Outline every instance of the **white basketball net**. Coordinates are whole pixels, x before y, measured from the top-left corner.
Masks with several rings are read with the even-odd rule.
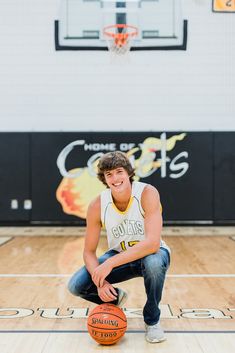
[[[122,25],[115,25],[107,27],[104,30],[104,36],[105,36],[109,51],[110,51],[112,55],[116,55],[118,56],[127,54],[130,50],[132,42],[133,36],[134,38],[137,34],[137,28],[133,27],[134,26]]]

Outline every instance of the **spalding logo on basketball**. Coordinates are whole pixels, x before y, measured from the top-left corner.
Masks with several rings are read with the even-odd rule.
[[[111,345],[116,343],[125,333],[127,326],[127,320],[125,315],[123,311],[118,307],[112,304],[105,303],[100,305],[99,305],[93,309],[90,313],[88,317],[87,323],[88,331],[92,338],[99,343],[103,345]]]

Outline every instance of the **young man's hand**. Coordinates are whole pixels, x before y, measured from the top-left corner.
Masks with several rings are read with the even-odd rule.
[[[115,300],[116,300],[118,295],[116,290],[115,289],[109,282],[105,281],[104,285],[101,287],[99,287],[97,288],[99,297],[100,297],[103,302],[109,302]]]
[[[111,266],[109,261],[108,260],[106,261],[95,268],[92,275],[92,279],[95,285],[99,288],[99,287],[103,287],[105,279],[109,274],[112,270],[112,266]]]

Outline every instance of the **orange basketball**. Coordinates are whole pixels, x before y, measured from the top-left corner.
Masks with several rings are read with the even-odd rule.
[[[90,313],[88,317],[87,323],[88,331],[92,338],[99,343],[103,345],[111,345],[116,343],[125,333],[127,326],[127,320],[125,315],[123,311],[118,307],[112,304],[105,303],[100,305],[99,305],[93,309]]]

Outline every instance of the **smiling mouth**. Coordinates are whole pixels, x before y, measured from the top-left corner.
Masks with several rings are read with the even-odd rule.
[[[118,183],[112,184],[114,187],[117,187],[123,184],[123,182]]]

